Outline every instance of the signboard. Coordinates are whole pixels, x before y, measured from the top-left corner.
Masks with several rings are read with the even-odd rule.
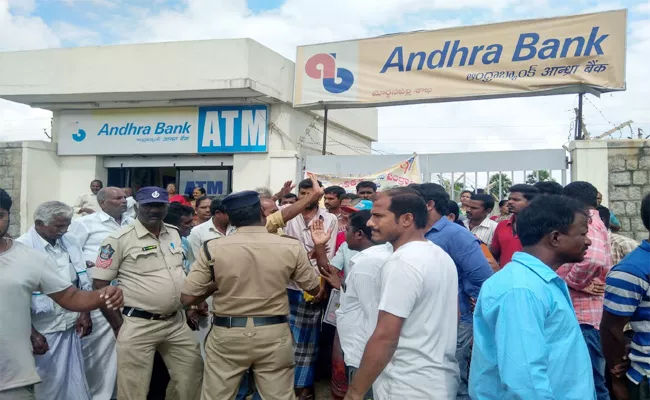
[[[305,177],[313,175],[326,187],[335,185],[343,187],[348,193],[355,193],[357,184],[362,181],[372,181],[377,184],[379,191],[396,186],[407,186],[412,183],[421,183],[421,177],[417,155],[413,154],[410,158],[381,171],[361,177],[340,176],[325,174],[320,174],[314,171],[305,171]]]
[[[211,196],[225,195],[229,193],[230,182],[229,181],[229,171],[225,169],[213,170],[201,169],[191,170],[181,169],[179,172],[179,181],[177,186],[180,194],[192,195],[191,194],[194,188],[199,187],[206,189],[206,195]]]
[[[204,154],[235,153],[262,153],[267,151],[268,137],[268,108],[264,105],[253,105],[249,106],[224,106],[138,109],[65,111],[60,112],[58,131],[58,155],[113,155],[136,154]]]
[[[625,89],[626,22],[627,10],[615,11],[548,19],[541,19],[390,35],[360,40],[303,46],[297,48],[294,91],[294,107],[337,108],[461,100],[546,94],[584,92],[588,87],[600,93]]]

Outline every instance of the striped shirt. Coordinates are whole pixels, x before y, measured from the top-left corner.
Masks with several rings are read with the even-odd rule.
[[[603,297],[590,294],[583,291],[596,278],[605,281],[607,274],[612,267],[611,254],[608,232],[604,224],[600,218],[597,210],[591,208],[587,237],[592,241],[582,262],[563,264],[556,272],[568,285],[572,301],[579,323],[593,326],[594,328],[599,329],[603,310]]]
[[[633,239],[627,237],[622,235],[610,232],[610,241],[612,256],[612,264],[615,265],[619,264],[625,257],[639,246],[639,243]]]
[[[607,277],[605,293],[604,310],[618,316],[630,317],[630,323],[634,333],[629,358],[631,362],[631,366],[627,373],[628,378],[637,384],[641,381],[644,376],[650,376],[650,276],[650,243],[644,241],[619,264],[613,268]]]
[[[489,247],[491,246],[493,237],[498,223],[488,218],[485,218],[480,225],[473,227],[475,228],[470,229],[470,220],[465,220],[464,224],[475,236]]]

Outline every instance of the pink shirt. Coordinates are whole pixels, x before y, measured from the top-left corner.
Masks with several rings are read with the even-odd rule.
[[[591,209],[589,225],[587,236],[592,242],[586,253],[584,260],[579,263],[571,263],[562,265],[556,272],[567,284],[579,324],[589,324],[599,330],[603,309],[603,296],[595,296],[582,291],[597,277],[604,283],[607,275],[612,266],[611,252],[607,228],[600,218],[597,210]]]

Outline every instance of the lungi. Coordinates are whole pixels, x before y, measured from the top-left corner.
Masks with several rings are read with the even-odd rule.
[[[91,312],[91,317],[93,325],[93,330],[91,334],[81,339],[85,366],[85,372],[92,400],[108,400],[116,398],[117,360],[117,355],[115,346],[116,340],[114,333],[110,325],[99,309]]]
[[[43,355],[34,355],[37,373],[43,381],[35,386],[35,396],[37,400],[90,400],[91,398],[85,374],[81,340],[75,331],[74,327],[63,332],[47,333],[43,334],[48,342],[49,348],[48,352]]]
[[[295,388],[304,388],[313,386],[315,378],[315,367],[318,356],[319,348],[319,340],[321,320],[321,306],[312,304],[305,301],[303,293],[299,291],[288,289],[289,305],[290,311],[289,322],[294,340],[295,376]]]

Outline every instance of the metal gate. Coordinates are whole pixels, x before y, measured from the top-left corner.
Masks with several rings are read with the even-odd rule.
[[[565,149],[537,150],[426,154],[418,155],[423,182],[439,183],[447,188],[452,199],[458,199],[459,192],[466,190],[476,191],[481,189],[488,193],[493,194],[500,200],[504,198],[510,186],[519,183],[533,183],[540,180],[555,180],[564,186],[567,182],[568,159]],[[306,170],[319,173],[343,176],[363,176],[382,170],[407,159],[412,155],[382,155],[336,156],[328,155],[326,156],[306,156],[302,161],[302,171]]]

